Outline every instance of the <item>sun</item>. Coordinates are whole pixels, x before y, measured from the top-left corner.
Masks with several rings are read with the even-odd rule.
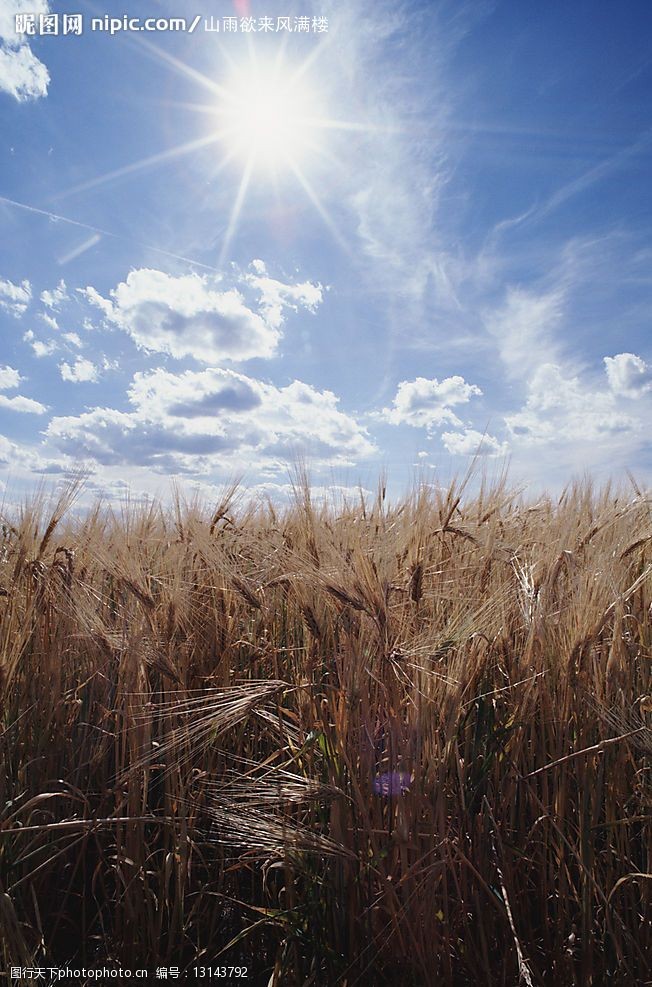
[[[284,169],[297,170],[311,149],[315,150],[323,112],[316,94],[309,86],[301,73],[292,73],[280,63],[268,65],[257,61],[234,72],[221,90],[216,109],[220,136],[231,157],[237,157],[246,165],[258,171],[278,173]]]
[[[166,148],[104,174],[97,175],[62,193],[59,197],[86,191],[171,162],[187,155],[211,151],[210,183],[234,165],[239,179],[222,232],[218,266],[225,263],[250,191],[265,190],[270,183],[277,202],[281,203],[289,184],[297,184],[343,251],[350,255],[350,247],[338,229],[325,202],[326,189],[333,176],[341,172],[341,162],[335,142],[338,135],[371,132],[384,128],[359,120],[345,120],[333,115],[328,106],[332,100],[332,86],[325,85],[323,71],[319,88],[314,83],[314,63],[328,48],[326,42],[316,46],[304,60],[294,64],[285,60],[282,49],[274,60],[264,61],[251,47],[248,59],[238,63],[224,53],[224,61],[231,68],[222,80],[211,78],[139,36],[138,41],[152,57],[159,59],[171,71],[200,86],[209,96],[209,101],[173,104],[201,114],[209,121],[202,134],[189,141]],[[221,154],[213,154],[216,147],[221,148]],[[322,178],[326,174],[328,178],[325,188]]]
[[[278,197],[285,177],[290,177],[298,183],[337,241],[344,249],[348,249],[308,178],[311,165],[320,160],[333,159],[324,140],[333,130],[350,129],[356,126],[333,119],[326,111],[325,101],[310,84],[307,71],[310,65],[310,58],[293,68],[280,57],[270,64],[252,56],[247,63],[232,66],[232,72],[227,80],[216,85],[214,111],[216,119],[215,138],[222,144],[225,153],[219,165],[220,170],[235,160],[241,168],[240,181],[225,231],[219,261],[224,262],[234,236],[248,191],[254,178],[257,185],[264,185],[266,179],[273,182]]]

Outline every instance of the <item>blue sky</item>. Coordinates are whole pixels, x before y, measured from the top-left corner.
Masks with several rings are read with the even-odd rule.
[[[446,3],[323,2],[135,0],[125,9],[130,18],[185,18],[194,31],[92,31],[90,21],[108,10],[85,2],[0,0],[0,477],[16,490],[83,464],[91,472],[89,489],[115,496],[168,491],[172,477],[209,495],[233,476],[276,496],[288,489],[288,465],[303,457],[316,484],[373,487],[382,469],[398,491],[417,473],[436,483],[466,470],[474,454],[491,474],[508,462],[512,479],[533,489],[556,488],[588,469],[601,481],[630,469],[644,482],[650,480],[652,241],[652,8],[648,2]],[[82,14],[82,35],[38,36],[40,14]],[[36,15],[37,35],[15,34],[15,13]],[[276,30],[281,17],[309,17],[309,31]],[[273,30],[242,31],[244,17],[257,29],[269,17]],[[237,32],[224,32],[225,17],[237,17]],[[221,31],[205,30],[211,16]]]

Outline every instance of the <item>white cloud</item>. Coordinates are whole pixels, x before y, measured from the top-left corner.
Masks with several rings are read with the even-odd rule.
[[[561,287],[541,294],[518,287],[511,287],[507,290],[505,302],[499,310],[485,315],[485,322],[489,331],[496,340],[500,356],[510,379],[519,379],[532,373],[543,360],[557,360],[558,356],[552,335],[562,320],[565,292]]]
[[[16,46],[1,42],[0,47],[0,90],[8,93],[13,96],[19,101],[33,99],[47,95],[49,76],[47,68],[34,54],[27,43]]]
[[[644,361],[641,357],[631,353],[621,353],[611,357],[605,357],[604,362],[610,388],[614,394],[634,399],[639,397],[652,389],[652,367]]]
[[[308,282],[297,284],[287,284],[269,277],[265,264],[262,260],[254,260],[251,265],[255,273],[245,278],[260,295],[261,310],[268,324],[275,329],[281,329],[284,319],[284,308],[288,307],[296,311],[300,307],[304,307],[309,311],[314,312],[323,299],[323,289],[321,285]]]
[[[342,484],[330,484],[326,486],[311,483],[310,490],[311,502],[315,504],[323,504],[341,509],[347,505],[360,504],[360,497],[373,499],[374,492],[360,485],[356,486],[349,486]],[[242,491],[243,502],[269,501],[280,506],[286,506],[296,501],[297,488],[293,484],[269,481],[253,485]],[[216,490],[213,496],[220,492]]]
[[[390,67],[387,53],[405,44],[404,35],[411,20],[406,6],[386,0],[351,0],[347,5],[328,3],[338,23],[339,42],[324,54],[326,74],[333,79],[334,99],[346,99],[349,116],[368,126],[354,140],[340,143],[343,163],[350,163],[342,177],[343,200],[352,210],[361,249],[357,252],[361,260],[369,260],[366,273],[378,289],[400,298],[404,319],[406,301],[420,301],[434,284],[448,300],[455,294],[444,272],[446,264],[435,221],[448,170],[445,159],[445,121],[451,99],[443,84],[441,69],[446,30],[442,30],[437,10],[431,12],[427,42],[428,64],[419,63],[426,45],[412,45],[410,59],[399,74]],[[428,159],[417,141],[406,137],[405,121],[409,120],[416,133],[428,133]],[[427,76],[428,86],[415,85],[422,69]]]
[[[85,288],[78,288],[77,292],[91,304],[101,310],[107,318],[111,319],[114,314],[114,308],[112,302],[104,298],[92,285]],[[83,328],[88,331],[93,331],[95,327],[90,319],[84,319]]]
[[[100,407],[78,416],[53,418],[46,436],[64,452],[74,456],[90,457],[107,466],[122,465],[145,466],[161,472],[206,472],[222,467],[285,469],[287,461],[300,453],[306,453],[314,464],[349,464],[376,451],[366,432],[354,418],[339,410],[337,397],[329,391],[319,391],[297,380],[282,388],[228,370],[214,368],[176,375],[161,369],[135,375],[127,394],[133,410],[126,412]]]
[[[62,278],[53,290],[44,290],[41,294],[40,299],[45,306],[52,309],[56,309],[64,302],[68,300],[67,286]]]
[[[111,300],[104,298],[91,286],[83,291],[84,296],[103,311],[107,319],[128,333],[139,347],[148,352],[165,352],[177,358],[191,357],[206,364],[228,360],[239,361],[259,357],[270,357],[275,353],[280,337],[286,308],[314,310],[321,300],[321,286],[308,283],[289,285],[264,276],[259,265],[255,273],[243,276],[238,284],[244,289],[253,290],[259,295],[258,307],[248,302],[239,288],[225,288],[216,276],[193,274],[175,277],[154,269],[133,270],[111,293]]]
[[[333,215],[346,238],[363,293],[368,288],[385,300],[379,345],[387,344],[389,355],[376,395],[382,395],[395,376],[393,358],[397,351],[409,348],[437,349],[449,336],[446,320],[454,321],[457,340],[460,334],[456,314],[469,304],[469,293],[462,291],[471,269],[459,232],[459,215],[469,208],[457,189],[446,195],[455,175],[459,130],[450,131],[461,87],[452,82],[447,62],[466,33],[489,12],[491,2],[427,4],[428,13],[415,32],[415,18],[409,4],[388,0],[327,0],[320,9],[338,23],[338,40],[320,55],[320,73],[329,80],[332,105],[347,105],[347,118],[361,124],[359,132],[332,134],[333,151],[341,167],[325,177],[326,189],[337,180],[338,211]],[[343,223],[352,225],[357,236],[353,242]],[[401,59],[400,71],[396,70],[396,52],[410,55]]]
[[[42,321],[52,329],[57,331],[59,330],[59,326],[55,318],[49,314],[43,312],[39,313],[39,317]]]
[[[22,335],[25,342],[29,343],[34,353],[37,358],[42,358],[50,355],[58,349],[58,344],[56,340],[43,341],[36,339],[34,332],[29,330]]]
[[[9,280],[0,279],[0,308],[8,312],[12,315],[17,318],[21,316],[29,305],[32,295],[30,282],[24,279],[20,284],[16,284]]]
[[[46,96],[50,77],[47,68],[33,53],[24,34],[18,35],[15,29],[15,14],[28,14],[35,15],[37,28],[39,15],[49,12],[47,0],[0,0],[0,90],[9,94],[20,102]]]
[[[564,364],[543,364],[528,383],[526,400],[521,408],[504,419],[511,451],[510,474],[514,479],[548,488],[565,484],[570,476],[589,469],[594,476],[604,478],[622,473],[626,467],[639,474],[645,469],[649,450],[649,422],[652,418],[652,390],[641,392],[634,404],[630,397],[609,387],[606,375],[568,362]]]
[[[38,414],[42,414],[47,411],[47,407],[35,400],[21,396],[17,396],[9,398],[4,395],[0,395],[0,408],[4,408],[18,412]]]
[[[0,435],[0,468],[6,468],[13,462],[16,451],[16,446],[7,439],[4,435]]]
[[[582,382],[577,374],[556,364],[546,363],[538,368],[528,385],[528,396],[524,407],[518,412],[504,419],[513,440],[521,445],[557,445],[569,442],[599,443],[614,440],[620,441],[625,433],[638,432],[642,423],[630,414],[621,410],[614,395],[605,389]]]
[[[84,345],[79,335],[75,332],[63,333],[63,338],[69,343],[77,348],[83,348]]]
[[[42,456],[37,448],[22,441],[18,444],[11,441],[5,436],[0,433],[0,470],[9,468],[13,471],[16,478],[20,478],[24,471],[34,473],[56,475],[72,470],[75,466],[75,462],[68,462],[64,459],[57,461]]]
[[[491,457],[505,455],[508,451],[508,443],[502,443],[495,437],[467,427],[463,432],[446,432],[442,434],[442,440],[445,447],[450,453],[458,455],[485,456]]]
[[[189,371],[180,375],[175,375],[159,369],[149,373],[137,373],[128,391],[130,402],[142,411],[161,421],[171,418],[192,420],[199,419],[213,419],[224,414],[234,414],[251,411],[262,405],[264,385],[253,379],[229,370],[215,368],[197,372]]]
[[[481,389],[475,385],[469,384],[459,374],[440,381],[419,377],[412,381],[403,381],[399,384],[392,408],[386,408],[377,416],[392,424],[399,425],[403,424],[430,429],[446,423],[458,426],[463,424],[451,408],[457,405],[467,403],[472,396],[483,394]]]
[[[96,382],[98,379],[98,371],[94,364],[88,359],[78,356],[72,366],[64,361],[59,366],[60,373],[63,380],[76,383],[83,382]]]
[[[7,365],[0,368],[0,390],[12,389],[18,386],[22,379],[23,379],[18,371]]]
[[[39,358],[45,357],[50,355],[58,349],[58,346],[55,340],[45,342],[43,341],[35,340],[31,343],[34,354]]]

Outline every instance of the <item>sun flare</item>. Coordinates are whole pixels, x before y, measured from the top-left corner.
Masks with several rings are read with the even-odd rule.
[[[315,147],[315,136],[320,120],[320,110],[317,98],[300,75],[292,75],[280,65],[270,66],[255,64],[235,73],[224,88],[217,107],[221,134],[231,153],[255,169],[276,172],[284,168],[297,169],[309,149]]]
[[[231,67],[231,74],[219,81],[204,74],[159,48],[147,48],[170,69],[199,85],[210,95],[210,101],[177,104],[186,110],[202,113],[210,122],[201,135],[124,164],[113,170],[95,176],[61,193],[58,198],[97,188],[138,173],[152,170],[188,155],[210,151],[211,161],[207,185],[235,164],[238,183],[223,230],[219,264],[226,260],[248,197],[252,190],[261,189],[266,195],[271,182],[278,205],[292,184],[300,189],[342,250],[349,254],[350,246],[342,236],[327,206],[328,189],[332,188],[333,176],[339,173],[343,148],[342,135],[377,133],[386,129],[362,120],[341,119],[330,111],[334,87],[324,87],[323,78],[318,86],[313,85],[314,63],[328,48],[321,43],[299,64],[285,61],[281,52],[274,60],[262,61],[251,49],[248,59],[239,64],[230,58],[224,59]],[[216,145],[223,153],[215,155]]]

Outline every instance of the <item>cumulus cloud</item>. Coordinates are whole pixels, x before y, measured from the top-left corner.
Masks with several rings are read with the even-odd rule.
[[[64,302],[68,300],[67,288],[64,280],[61,279],[55,289],[45,290],[41,293],[40,299],[45,306],[51,309],[56,309]]]
[[[0,368],[0,390],[5,390],[17,387],[23,378],[17,370],[7,365]]]
[[[331,391],[320,391],[297,380],[282,388],[224,369],[211,368],[200,372],[188,371],[178,376],[162,369],[136,374],[127,393],[132,410],[124,412],[109,408],[97,408],[75,417],[54,417],[50,423],[46,435],[61,451],[76,457],[89,457],[106,466],[121,465],[145,466],[161,472],[209,472],[220,466],[257,466],[271,469],[284,468],[288,458],[305,451],[314,463],[349,464],[376,451],[363,426],[338,408],[338,399]]]
[[[641,396],[652,389],[652,367],[644,361],[641,357],[631,353],[621,353],[611,357],[605,357],[604,362],[609,385],[614,394],[633,399]]]
[[[15,446],[4,435],[0,435],[0,468],[5,468],[9,466],[13,459],[15,451]]]
[[[45,412],[47,408],[39,402],[19,395],[12,397],[8,397],[4,394],[0,394],[0,407],[19,412],[41,414]],[[15,389],[24,379],[16,369],[7,365],[0,368],[0,391]]]
[[[47,313],[39,313],[39,318],[47,325],[52,329],[57,331],[59,330],[59,326],[56,320],[56,318]]]
[[[467,403],[471,397],[482,394],[481,389],[475,385],[469,384],[459,374],[441,380],[419,377],[412,381],[403,381],[399,383],[392,407],[383,409],[379,417],[392,424],[399,425],[403,424],[430,429],[445,424],[459,426],[463,423],[452,410],[454,406]]]
[[[47,412],[47,407],[35,400],[21,396],[17,396],[9,398],[4,395],[0,395],[0,408],[4,408],[18,412],[24,413],[41,414]]]
[[[374,498],[374,492],[360,485],[354,486],[348,486],[341,484],[331,484],[324,486],[311,484],[310,495],[312,503],[334,506],[340,509],[352,503],[359,504],[361,496],[370,499]],[[291,483],[284,483],[269,481],[253,485],[242,491],[243,501],[269,501],[280,506],[285,506],[296,501],[297,487]]]
[[[76,463],[69,463],[64,460],[56,461],[43,457],[37,449],[26,444],[22,441],[18,445],[0,433],[0,469],[27,470],[34,473],[54,475],[74,471]]]
[[[85,382],[96,382],[98,379],[98,371],[95,365],[88,359],[79,356],[72,365],[64,361],[59,366],[60,373],[63,380],[74,383]]]
[[[54,340],[44,341],[36,339],[34,332],[29,330],[23,334],[23,340],[29,344],[37,358],[42,358],[50,355],[58,349],[58,343]]]
[[[50,355],[58,349],[57,343],[53,340],[45,342],[38,340],[32,340],[31,345],[34,353],[36,357],[41,358]]]
[[[112,302],[104,298],[92,285],[85,288],[78,288],[77,292],[91,304],[102,311],[107,318],[111,319],[114,314],[114,308]],[[94,327],[90,319],[85,319],[83,325],[84,329],[88,331],[93,331]]]
[[[261,310],[268,324],[277,329],[281,329],[284,319],[284,309],[288,307],[296,311],[302,307],[309,311],[314,312],[323,299],[323,289],[321,285],[307,282],[296,284],[287,284],[272,278],[268,275],[266,266],[262,260],[258,259],[252,262],[251,267],[254,273],[246,276],[245,280],[259,293]]]
[[[29,305],[32,295],[30,282],[24,279],[20,284],[16,284],[9,280],[0,279],[0,308],[8,312],[12,315],[17,318],[21,316]]]
[[[83,348],[83,343],[79,335],[75,332],[69,332],[63,334],[63,338],[70,344],[78,348]]]
[[[217,276],[192,274],[174,277],[154,268],[134,270],[105,298],[90,286],[84,290],[85,297],[102,311],[108,320],[130,335],[136,344],[145,351],[168,353],[178,359],[190,357],[209,365],[226,360],[237,361],[274,356],[280,338],[286,308],[314,311],[322,296],[321,286],[308,283],[289,285],[269,278],[260,261],[253,273],[243,276],[236,288],[225,287]],[[253,290],[258,302],[248,301],[243,292]]]
[[[504,455],[508,452],[508,444],[486,433],[468,428],[461,432],[446,432],[442,434],[442,440],[445,447],[451,454],[494,457]]]
[[[46,96],[50,77],[46,66],[34,55],[24,34],[16,34],[15,14],[35,15],[37,28],[39,16],[48,12],[49,8],[47,0],[0,0],[0,91],[4,91],[20,102]]]
[[[622,411],[612,393],[582,382],[578,375],[555,364],[547,363],[538,368],[528,385],[528,394],[524,407],[517,413],[506,417],[505,421],[512,438],[522,445],[533,445],[556,444],[566,442],[598,442],[602,440],[617,439],[625,433],[639,431],[642,423],[630,414]]]

